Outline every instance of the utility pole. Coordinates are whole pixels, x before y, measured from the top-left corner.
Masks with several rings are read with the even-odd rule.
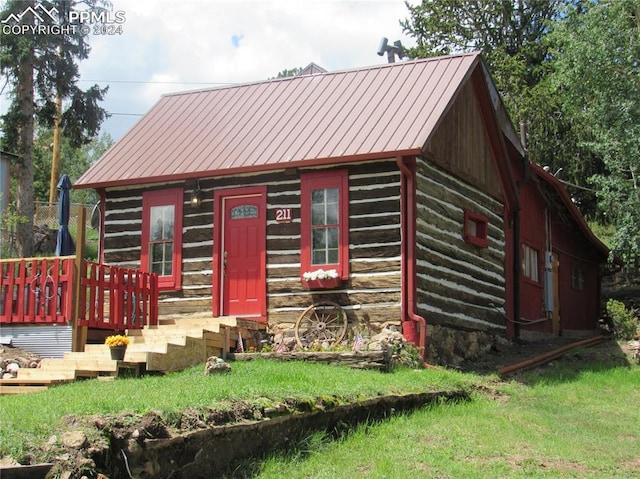
[[[56,96],[55,105],[55,113],[53,129],[52,159],[49,197],[49,203],[50,205],[56,202],[56,197],[57,185],[60,174],[60,160],[61,152],[60,129],[62,110],[62,98],[58,89]]]

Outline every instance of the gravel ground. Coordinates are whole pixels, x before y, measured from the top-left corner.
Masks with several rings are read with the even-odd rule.
[[[559,336],[508,344],[499,344],[495,350],[491,351],[475,361],[464,363],[460,369],[467,372],[473,372],[484,375],[496,373],[499,369],[555,351],[562,347],[576,343],[582,339]],[[638,341],[621,342],[611,339],[607,339],[602,343],[578,347],[567,351],[562,355],[563,359],[574,361],[611,361],[623,364],[632,363],[637,364],[638,360],[633,356],[637,353]]]

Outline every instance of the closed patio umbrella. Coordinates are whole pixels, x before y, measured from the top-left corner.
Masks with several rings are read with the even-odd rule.
[[[59,222],[60,226],[58,231],[56,249],[56,256],[67,256],[75,254],[75,244],[68,227],[70,212],[70,190],[72,186],[69,176],[65,174],[61,178],[57,186],[59,193]]]

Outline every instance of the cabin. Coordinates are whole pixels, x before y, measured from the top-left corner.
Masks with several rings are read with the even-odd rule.
[[[521,264],[520,287],[521,297],[519,326],[523,337],[545,334],[580,336],[598,329],[601,310],[600,300],[601,296],[600,285],[609,253],[608,249],[591,231],[560,180],[545,169],[535,164],[529,164],[525,173],[514,164],[514,170],[520,184],[521,216],[520,236],[521,240]]]
[[[264,323],[277,338],[313,329],[319,339],[349,338],[356,331],[371,335],[386,327],[395,327],[422,350],[428,362],[454,365],[488,350],[498,337],[513,336],[518,303],[517,292],[519,237],[514,226],[521,207],[512,165],[521,162],[525,154],[480,54],[470,53],[265,81],[164,95],[141,120],[74,184],[75,188],[95,188],[101,196],[101,262],[158,273],[160,315],[207,311],[213,316],[233,316]],[[335,321],[346,323],[334,331]]]

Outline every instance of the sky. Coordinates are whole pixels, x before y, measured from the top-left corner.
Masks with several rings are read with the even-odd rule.
[[[390,44],[399,39],[407,47],[415,45],[414,41],[402,31],[399,21],[408,17],[408,10],[403,0],[112,0],[114,17],[125,21],[112,24],[112,31],[105,30],[104,34],[91,33],[89,39],[92,50],[88,59],[80,63],[80,87],[85,89],[94,84],[110,87],[102,106],[113,115],[103,125],[102,131],[110,133],[115,141],[120,138],[166,93],[266,80],[277,76],[282,70],[303,67],[313,62],[329,71],[335,71],[387,63],[387,57],[376,54],[382,37],[387,37]]]

